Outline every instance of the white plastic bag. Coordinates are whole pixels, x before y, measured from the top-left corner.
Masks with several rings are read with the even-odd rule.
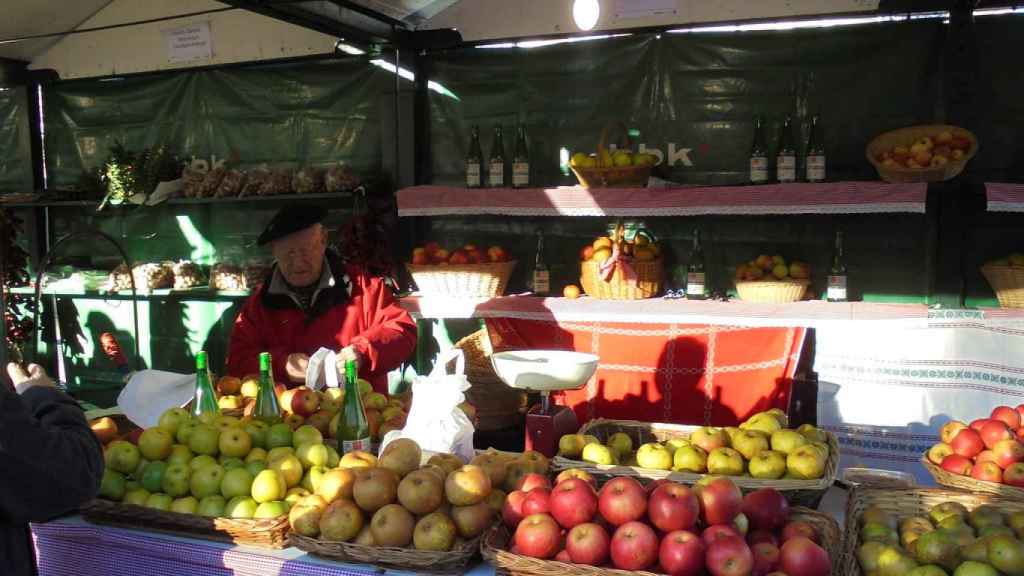
[[[322,347],[310,357],[307,367],[305,385],[314,390],[321,390],[327,387],[332,388],[336,388],[340,386],[336,363],[336,353],[332,350]]]
[[[459,406],[465,399],[465,392],[471,386],[464,374],[464,357],[461,349],[454,348],[440,355],[430,376],[417,376],[412,383],[413,401],[404,429],[388,432],[382,440],[380,450],[381,454],[389,442],[398,438],[411,438],[425,451],[455,454],[468,463],[474,456],[473,438],[474,430],[473,424]],[[446,366],[454,358],[456,362],[455,374],[446,374]]]

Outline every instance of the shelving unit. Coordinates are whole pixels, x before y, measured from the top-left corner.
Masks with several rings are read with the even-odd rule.
[[[237,301],[247,299],[251,293],[245,291],[219,291],[206,288],[198,288],[187,290],[161,289],[139,292],[133,298],[142,301],[149,300]],[[134,295],[129,291],[107,292],[94,290],[50,289],[44,288],[41,295],[62,298],[75,298],[101,300],[132,300]],[[10,290],[11,294],[34,295],[36,290],[32,287],[18,287]]]

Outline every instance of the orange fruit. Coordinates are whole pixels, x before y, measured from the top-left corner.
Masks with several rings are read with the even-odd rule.
[[[578,298],[581,294],[580,288],[573,284],[571,284],[564,287],[563,292],[563,296],[567,298],[574,299]]]
[[[604,248],[611,249],[612,245],[611,239],[607,237],[598,237],[593,243],[594,250],[598,251]]]

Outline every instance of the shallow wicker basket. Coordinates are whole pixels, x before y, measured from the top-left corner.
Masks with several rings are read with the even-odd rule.
[[[949,180],[959,175],[978,149],[978,142],[976,136],[968,130],[953,126],[936,124],[907,127],[883,133],[870,142],[866,150],[867,159],[874,165],[883,181],[894,183],[935,182]],[[877,158],[879,154],[892,150],[895,146],[907,146],[920,138],[933,136],[942,131],[950,131],[953,135],[968,139],[970,143],[970,148],[959,161],[951,159],[945,166],[915,169],[902,167],[888,167],[881,164]]]
[[[355,562],[375,565],[385,568],[394,568],[445,574],[460,573],[479,552],[481,537],[466,541],[453,550],[445,552],[416,550],[411,548],[369,546],[347,542],[338,542],[324,541],[294,533],[290,533],[289,542],[292,546],[316,556],[346,562]]]
[[[996,505],[1005,513],[1024,510],[1024,502],[1011,500],[988,494],[974,494],[963,492],[938,489],[916,489],[902,490],[867,488],[857,488],[851,495],[847,503],[846,516],[845,537],[838,570],[834,569],[832,573],[842,576],[863,576],[857,557],[857,552],[859,545],[859,525],[862,514],[868,507],[877,507],[899,518],[925,515],[935,505],[949,501],[958,502],[970,510],[985,504]]]
[[[739,298],[745,302],[766,303],[790,303],[800,301],[804,296],[810,284],[810,280],[801,280],[789,279],[778,281],[767,281],[763,280],[753,281],[736,281],[736,287]]]
[[[597,299],[620,300],[633,300],[651,298],[660,294],[663,284],[664,272],[662,258],[651,261],[634,261],[630,264],[636,273],[636,279],[628,282],[624,277],[621,268],[617,267],[609,281],[604,281],[600,275],[600,264],[592,260],[581,262],[581,286],[586,294]]]
[[[835,480],[838,472],[839,448],[835,436],[826,432],[830,451],[823,478],[811,480],[777,479],[759,479],[746,476],[734,476],[729,478],[744,492],[765,488],[773,488],[780,491],[792,505],[815,507]],[[590,420],[579,430],[579,434],[590,434],[605,442],[614,433],[623,432],[630,436],[635,447],[648,442],[663,442],[673,438],[687,438],[699,426],[603,419]],[[616,476],[632,476],[642,483],[662,479],[667,479],[689,485],[694,484],[706,475],[686,472],[678,472],[621,465],[602,465],[556,456],[551,460],[551,470],[558,471],[573,468],[587,470],[600,484]]]
[[[647,571],[632,571],[539,559],[513,553],[509,551],[511,534],[507,527],[501,525],[493,528],[486,533],[481,544],[481,555],[497,569],[499,574],[504,573],[519,576],[625,576],[630,575],[655,576],[655,573]],[[837,522],[832,518],[819,512],[801,507],[795,507],[791,509],[790,519],[804,521],[811,525],[819,536],[821,544],[832,560],[833,574],[837,573],[842,547],[842,536]]]
[[[585,188],[625,187],[646,187],[652,169],[650,165],[632,166],[584,167],[570,166],[581,185]],[[623,123],[607,123],[602,130],[601,136],[597,146],[597,154],[599,158],[608,148],[608,138],[610,129],[614,126],[619,128],[623,136],[624,144],[623,149],[630,150],[633,144]]]
[[[1006,308],[1024,308],[1024,268],[1002,265],[987,264],[980,269],[982,273],[996,294],[1001,307]]]
[[[482,431],[497,430],[515,426],[522,422],[527,406],[527,397],[525,392],[508,386],[496,374],[490,359],[493,349],[486,329],[481,329],[457,341],[454,346],[462,350],[465,358],[465,373],[471,384],[470,389],[465,392],[467,401],[476,408],[477,420],[475,428]]]
[[[81,507],[80,512],[85,519],[94,523],[217,541],[267,548],[285,548],[287,541],[289,528],[287,516],[270,519],[246,519],[212,518],[195,515],[164,511],[135,505],[126,505],[95,498]]]
[[[509,278],[517,262],[515,261],[474,264],[446,265],[416,265],[407,263],[406,266],[418,289],[422,294],[439,296],[480,298],[500,296],[504,293]]]
[[[939,485],[970,492],[994,494],[1006,498],[1024,502],[1024,489],[998,483],[980,480],[967,476],[952,473],[929,461],[926,452],[920,462]]]

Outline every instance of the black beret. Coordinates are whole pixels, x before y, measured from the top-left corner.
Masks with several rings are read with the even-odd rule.
[[[290,204],[282,207],[272,219],[257,240],[258,245],[262,246],[293,233],[300,231],[323,221],[326,216],[326,211],[323,206],[311,204]]]

